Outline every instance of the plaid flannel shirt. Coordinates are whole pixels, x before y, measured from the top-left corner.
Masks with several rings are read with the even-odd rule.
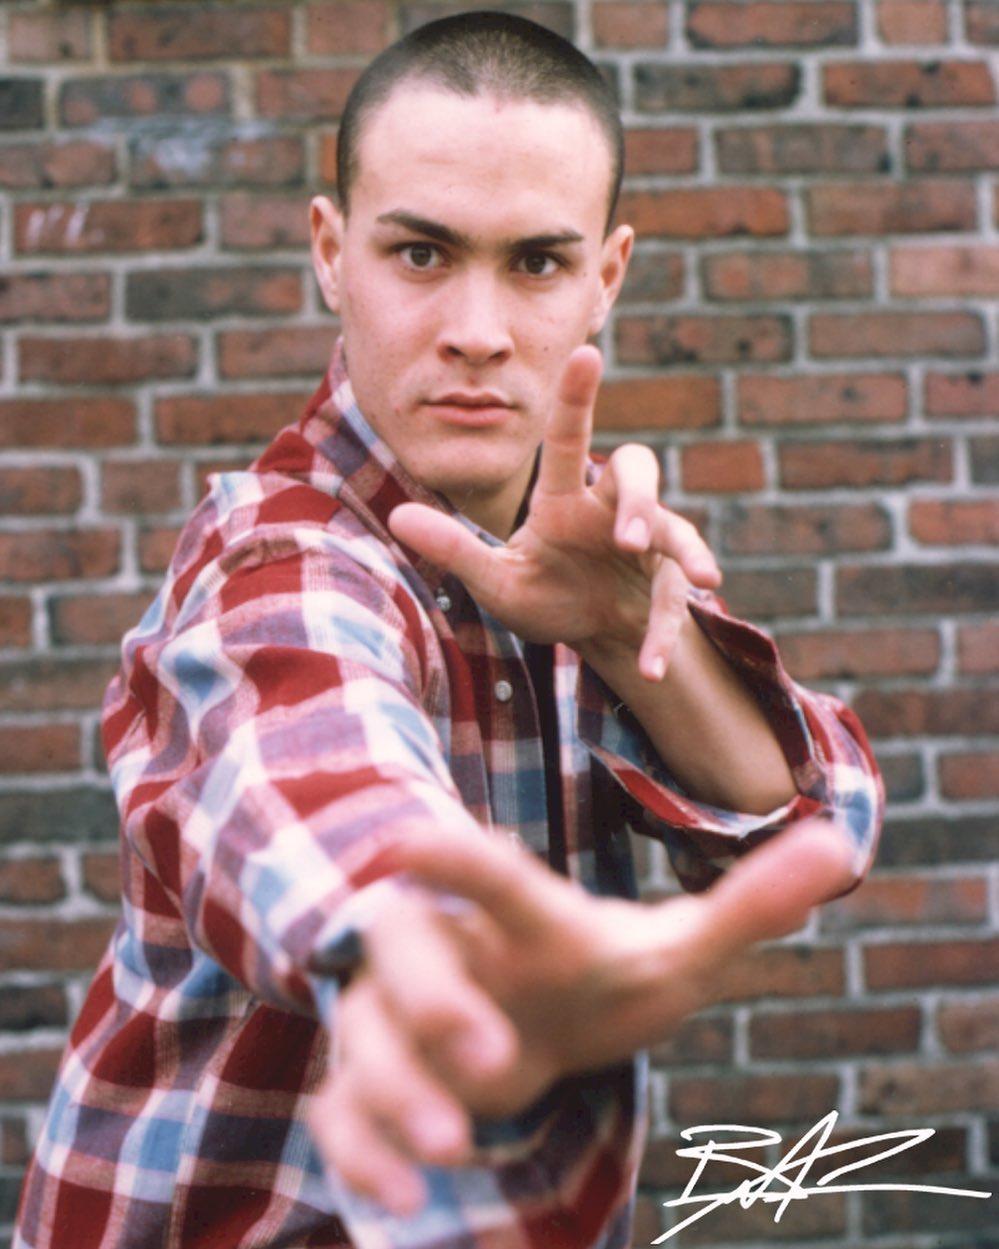
[[[327,373],[300,422],[285,429],[247,472],[219,474],[183,532],[162,592],[123,644],[123,666],[105,697],[104,738],[120,812],[123,913],[72,1032],[22,1195],[13,1249],[289,1249],[350,1244],[366,1249],[621,1249],[629,1243],[633,1195],[643,1142],[643,1060],[561,1081],[521,1116],[477,1124],[475,1158],[464,1168],[426,1170],[432,1197],[424,1213],[400,1222],[325,1174],[305,1124],[309,1100],[325,1071],[341,971],[359,956],[358,932],[400,883],[365,879],[364,867],[373,832],[424,825],[513,830],[541,856],[548,852],[544,755],[537,707],[520,640],[477,606],[462,584],[393,541],[385,522],[394,505],[410,499],[453,510],[411,478],[355,406],[338,340]],[[831,697],[802,690],[787,678],[770,640],[703,593],[690,602],[699,626],[736,667],[769,714],[800,791],[785,807],[761,817],[712,808],[683,795],[637,723],[568,646],[553,647],[565,869],[590,891],[635,896],[627,827],[663,841],[683,886],[702,889],[738,854],[796,818],[818,810],[835,813],[853,840],[858,881],[872,860],[884,798],[864,732],[850,712]]]

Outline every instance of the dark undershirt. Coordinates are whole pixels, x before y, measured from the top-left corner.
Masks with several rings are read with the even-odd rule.
[[[559,743],[554,688],[553,645],[524,642],[524,656],[534,689],[538,710],[542,739],[545,774],[547,816],[549,833],[549,865],[564,875],[567,871],[563,812],[559,763]]]

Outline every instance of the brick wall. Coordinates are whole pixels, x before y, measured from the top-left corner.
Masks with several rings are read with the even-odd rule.
[[[997,574],[999,202],[999,2],[992,0],[581,1],[516,6],[589,49],[616,83],[628,126],[628,176],[621,214],[640,235],[627,288],[606,334],[601,442],[640,436],[661,449],[670,500],[701,523],[724,564],[730,604],[777,631],[793,674],[848,698],[875,737],[892,802],[878,868],[869,884],[795,936],[733,967],[726,1005],[704,1013],[658,1054],[638,1245],[661,1232],[660,1201],[683,1186],[692,1165],[675,1157],[680,1128],[721,1120],[800,1131],[837,1108],[845,1138],[909,1126],[935,1126],[935,1137],[881,1168],[897,1181],[995,1189],[999,1160],[996,819],[999,807]],[[361,65],[400,31],[459,6],[365,2],[85,5],[0,1],[0,580],[0,1226],[11,1220],[18,1180],[66,1032],[116,913],[115,815],[102,768],[96,710],[122,635],[154,590],[178,527],[212,468],[243,463],[274,429],[297,415],[325,365],[335,328],[312,279],[307,246],[307,198],[332,186],[336,117]],[[995,1203],[901,1192],[812,1197],[773,1222],[773,1207],[717,1211],[674,1241],[903,1246],[987,1244]],[[644,854],[649,888],[668,888],[659,854]]]

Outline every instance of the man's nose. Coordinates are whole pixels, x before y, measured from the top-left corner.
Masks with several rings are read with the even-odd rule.
[[[444,321],[438,339],[440,353],[451,360],[459,355],[474,365],[505,359],[511,354],[513,347],[508,308],[494,276],[468,271],[450,283],[445,299]]]

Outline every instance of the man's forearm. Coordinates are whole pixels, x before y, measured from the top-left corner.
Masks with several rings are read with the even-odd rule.
[[[692,798],[715,806],[762,815],[792,799],[797,789],[779,744],[765,716],[747,687],[706,637],[688,612],[664,679],[659,684],[648,681],[638,672],[637,651],[601,647],[592,643],[579,648],[580,655],[622,701],[642,725],[661,759]]]

